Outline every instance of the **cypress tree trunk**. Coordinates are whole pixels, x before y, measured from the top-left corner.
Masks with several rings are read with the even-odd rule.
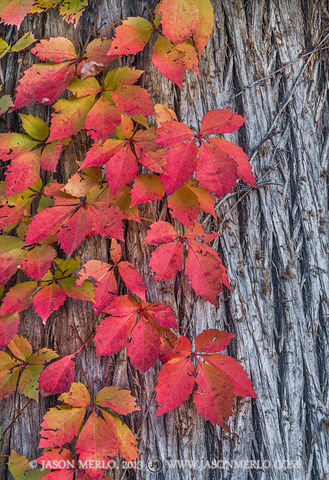
[[[131,415],[130,424],[139,439],[140,459],[144,462],[153,457],[160,457],[165,465],[158,475],[137,469],[136,479],[292,479],[325,479],[329,474],[328,451],[328,315],[328,146],[328,3],[324,0],[213,0],[216,22],[214,31],[200,63],[201,80],[193,72],[187,75],[181,92],[152,67],[150,48],[127,61],[147,71],[143,81],[154,101],[168,104],[175,109],[179,119],[197,129],[205,111],[217,108],[229,108],[250,118],[237,134],[229,136],[251,156],[258,189],[239,184],[234,192],[219,201],[217,223],[204,216],[204,224],[222,233],[217,246],[228,272],[231,288],[223,293],[219,310],[196,298],[183,277],[165,283],[153,281],[147,265],[152,249],[143,245],[149,222],[141,224],[129,223],[126,232],[126,258],[135,263],[146,280],[150,301],[168,301],[179,314],[180,332],[192,338],[206,328],[224,329],[237,334],[229,351],[244,366],[251,376],[258,399],[238,399],[230,422],[231,434],[213,427],[198,416],[191,401],[169,414],[155,417],[154,387],[159,366],[140,376],[126,360],[125,351],[116,356],[96,358],[93,345],[87,345],[79,360],[94,390],[112,384],[128,388],[137,396],[142,412]],[[100,0],[91,2],[76,30],[64,22],[56,11],[30,16],[24,21],[19,35],[31,30],[38,39],[66,35],[79,49],[118,19],[143,14],[143,7],[156,3],[133,0]],[[60,354],[70,354],[89,337],[97,323],[90,304],[70,300],[44,325],[31,309],[22,316],[20,332],[30,340],[34,349],[48,345]],[[39,429],[45,410],[57,402],[52,398],[30,403],[4,437],[1,454],[9,454],[11,448],[31,459],[38,455]],[[88,143],[81,133],[65,150],[59,170],[59,180],[66,180],[77,168],[76,161],[83,159]],[[33,56],[27,53],[22,59],[12,54],[2,60],[5,93],[13,94],[20,72],[31,65]],[[108,260],[108,242],[102,239],[88,239],[77,252],[85,262],[90,259]],[[2,421],[3,430],[28,400],[18,394],[3,402]],[[161,203],[146,208],[142,216],[155,219],[166,219],[166,205]],[[18,114],[0,118],[2,131],[19,128]],[[2,27],[1,37],[12,42],[18,38],[15,28]],[[27,110],[50,120],[47,107],[32,105]],[[199,465],[216,460],[220,468],[199,470]],[[170,461],[179,459],[195,462],[182,468],[175,467]],[[134,471],[115,473],[117,478],[135,478]],[[11,478],[3,466],[0,475],[3,479]]]

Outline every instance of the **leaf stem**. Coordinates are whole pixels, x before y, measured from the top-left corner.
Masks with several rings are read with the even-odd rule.
[[[88,342],[92,339],[93,339],[93,336],[90,336],[79,348],[75,353],[76,356]]]

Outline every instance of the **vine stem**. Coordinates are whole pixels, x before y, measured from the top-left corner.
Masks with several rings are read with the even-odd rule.
[[[327,33],[313,50],[305,54],[281,68],[277,70],[270,75],[259,80],[248,86],[236,95],[231,98],[232,99],[243,93],[246,88],[250,88],[256,84],[266,79],[275,74],[304,57],[309,56],[299,72],[292,86],[292,87],[280,109],[275,116],[270,126],[262,140],[258,144],[249,160],[250,164],[258,154],[262,144],[270,138],[276,125],[282,114],[290,102],[298,85],[300,79],[311,61],[314,54],[323,49],[322,45],[329,39],[329,33]],[[232,210],[241,202],[244,197],[252,191],[256,187],[250,186],[247,190],[234,204],[225,214],[220,224],[221,227],[225,220]],[[218,202],[215,208],[217,210],[221,204],[222,204],[229,198],[238,194],[240,192],[234,192],[224,196],[224,198]],[[268,173],[267,173],[258,179],[258,182],[266,180]],[[211,217],[208,215],[205,220],[206,221]]]
[[[30,399],[23,407],[23,408],[18,411],[18,413],[9,424],[3,432],[2,435],[4,436],[14,423],[19,417],[23,412],[27,406],[31,403],[33,399]]]
[[[124,18],[123,20],[121,19],[112,24],[101,34],[97,37],[95,38],[100,38],[112,28],[119,23],[123,22]]]
[[[77,363],[76,364],[76,365],[81,372],[84,377],[84,378],[86,382],[88,391],[91,399],[92,399],[92,393],[88,379],[86,374],[82,367]]]
[[[140,217],[141,220],[143,220],[153,223],[154,221],[154,220],[144,217]]]
[[[145,5],[144,10],[147,10],[149,13],[152,19],[153,25],[155,21],[155,18],[151,10],[147,5],[146,7]]]

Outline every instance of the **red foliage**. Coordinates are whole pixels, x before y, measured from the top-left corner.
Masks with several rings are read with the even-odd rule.
[[[9,288],[5,287],[0,309],[0,348],[9,350],[0,352],[0,395],[5,398],[19,388],[28,397],[38,401],[40,391],[44,395],[60,394],[62,404],[48,410],[42,424],[40,447],[45,449],[38,462],[49,461],[51,471],[44,477],[73,479],[75,469],[58,470],[50,463],[59,460],[104,461],[119,454],[129,462],[137,457],[136,439],[131,431],[114,412],[124,416],[139,409],[129,391],[113,386],[101,388],[94,401],[87,386],[74,382],[77,355],[83,347],[60,358],[54,351],[43,348],[34,353],[28,340],[18,334],[19,313],[32,306],[44,323],[68,298],[92,302],[96,314],[106,313],[93,336],[97,355],[113,355],[125,347],[132,366],[144,373],[160,359],[163,363],[157,386],[158,415],[180,406],[191,395],[198,411],[206,419],[228,430],[226,422],[231,414],[234,395],[256,397],[246,371],[233,358],[221,353],[235,335],[213,329],[202,332],[195,340],[195,351],[187,337],[176,335],[179,323],[170,305],[146,300],[146,285],[137,268],[128,260],[131,251],[125,246],[123,253],[119,241],[124,242],[125,221],[151,220],[144,244],[157,245],[148,262],[156,280],[167,281],[180,272],[186,275],[195,294],[218,306],[222,284],[229,288],[227,275],[216,249],[208,245],[221,235],[216,232],[207,233],[197,219],[202,211],[216,217],[215,200],[235,187],[237,179],[256,186],[247,155],[239,146],[221,137],[240,128],[247,119],[227,109],[212,110],[204,114],[198,134],[177,119],[176,114],[166,105],[153,105],[149,93],[143,88],[144,72],[127,66],[110,68],[99,81],[94,77],[106,69],[116,57],[140,53],[152,36],[156,36],[152,58],[156,68],[181,88],[186,69],[193,71],[199,76],[198,62],[214,27],[213,11],[209,0],[161,0],[152,21],[139,17],[125,19],[116,29],[112,40],[97,38],[89,43],[82,53],[65,37],[43,39],[30,51],[44,63],[36,63],[24,72],[17,86],[13,111],[37,101],[53,108],[50,127],[39,117],[20,113],[24,133],[1,133],[0,159],[5,163],[5,179],[0,188],[0,281],[4,286],[19,269],[29,278]],[[25,15],[56,5],[67,22],[76,24],[88,1],[69,2],[65,0],[47,2],[46,6],[30,1],[6,0],[0,7],[2,21],[20,26]],[[64,185],[54,180],[46,184],[40,179],[40,170],[49,170],[56,179],[57,164],[63,150],[80,130],[85,130],[92,143],[83,161],[78,162],[77,170]],[[64,254],[71,256],[85,239],[95,235],[111,239],[111,263],[97,259],[87,260],[75,274],[81,262],[79,258],[59,258]],[[140,218],[139,204],[168,200],[168,211],[177,222]],[[8,465],[15,478],[25,472],[27,459],[12,452]],[[102,478],[104,471],[98,468],[88,471],[88,478]],[[75,454],[62,446],[75,440]],[[157,128],[147,116],[156,114]],[[117,295],[123,286],[131,295]],[[73,95],[60,98],[67,89]],[[87,478],[80,471],[77,478]]]

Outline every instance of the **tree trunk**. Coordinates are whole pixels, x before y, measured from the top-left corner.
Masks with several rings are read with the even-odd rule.
[[[228,272],[231,288],[223,293],[219,309],[194,296],[184,277],[168,282],[157,282],[151,277],[148,262],[152,249],[144,245],[148,222],[128,224],[126,258],[134,262],[146,279],[150,301],[167,301],[175,308],[179,317],[180,332],[192,337],[206,328],[224,329],[237,334],[229,353],[241,362],[251,376],[258,400],[238,399],[229,423],[231,434],[212,426],[196,413],[191,401],[173,412],[157,417],[154,390],[159,365],[142,376],[126,360],[125,351],[113,357],[95,357],[94,346],[88,346],[79,360],[95,391],[103,386],[112,384],[130,388],[137,397],[142,412],[131,415],[130,424],[139,437],[140,459],[144,463],[153,457],[163,459],[163,470],[157,476],[146,470],[137,470],[136,479],[276,479],[329,479],[328,444],[328,373],[329,365],[328,332],[328,179],[327,175],[328,153],[328,4],[326,0],[213,0],[216,20],[215,29],[201,60],[200,81],[194,73],[188,73],[181,92],[152,66],[150,48],[135,57],[129,57],[128,62],[146,70],[145,83],[154,101],[168,104],[175,109],[180,121],[198,129],[203,114],[210,109],[229,108],[250,118],[237,134],[229,136],[251,156],[258,189],[239,184],[234,192],[219,201],[217,223],[204,216],[205,227],[213,227],[222,234],[217,246]],[[55,11],[29,16],[19,32],[32,31],[37,38],[67,36],[79,47],[102,32],[118,19],[143,14],[143,7],[152,3],[133,0],[92,0],[76,30],[66,24]],[[96,323],[90,304],[70,300],[44,325],[31,309],[23,316],[20,332],[28,337],[34,348],[49,346],[62,355],[71,353],[89,337]],[[2,453],[9,454],[11,448],[31,459],[37,457],[40,425],[45,410],[56,403],[52,398],[30,403],[4,437]],[[66,180],[76,169],[75,161],[83,158],[87,145],[84,135],[80,135],[68,146],[61,162],[59,180]],[[13,94],[19,73],[31,64],[32,55],[26,53],[21,64],[12,53],[2,61],[5,93]],[[108,260],[108,244],[102,238],[86,240],[77,252],[83,260],[94,259]],[[3,431],[28,399],[17,395],[3,402],[2,423]],[[143,216],[155,219],[166,219],[166,204],[148,206]],[[1,119],[2,131],[18,128],[18,117],[16,113],[8,115],[8,123]],[[14,28],[2,28],[2,38],[12,41],[18,38]],[[47,107],[32,105],[28,110],[49,119]],[[116,472],[116,478],[134,478],[134,471]],[[195,462],[180,468],[169,461],[178,459]],[[201,468],[214,460],[219,468]],[[4,479],[11,478],[4,466],[0,475]]]

